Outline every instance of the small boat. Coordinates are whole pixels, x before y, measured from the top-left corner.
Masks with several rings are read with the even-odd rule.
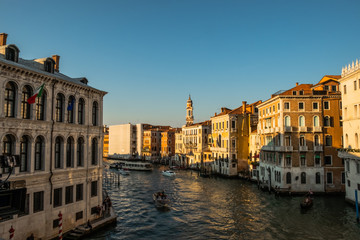
[[[305,197],[301,203],[300,204],[301,208],[304,209],[308,209],[312,207],[313,203],[313,202],[312,198],[308,197]]]
[[[163,192],[156,192],[158,193],[153,193],[153,199],[156,206],[156,207],[160,208],[165,207],[169,207],[171,203],[171,202],[167,195]]]
[[[162,173],[164,176],[168,176],[171,177],[176,175],[174,171],[168,170],[164,171],[162,171]]]
[[[120,169],[121,167],[122,166],[118,163],[113,163],[111,164],[110,165],[110,169]]]
[[[125,169],[119,169],[119,173],[123,175],[129,175],[130,173],[131,172]]]

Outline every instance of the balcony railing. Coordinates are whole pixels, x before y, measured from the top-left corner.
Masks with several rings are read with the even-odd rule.
[[[322,132],[322,127],[318,126],[314,126],[313,128],[313,132]]]
[[[308,147],[306,146],[299,146],[299,151],[302,152],[308,151]]]
[[[321,146],[314,146],[314,151],[317,152],[322,152],[323,151],[323,147]]]
[[[307,127],[305,126],[299,126],[298,130],[299,128],[299,132],[307,132]]]
[[[266,145],[262,147],[262,150],[267,151],[274,151],[275,149],[275,147],[273,146],[266,146]]]
[[[285,126],[284,128],[284,132],[292,132],[292,127],[290,126]]]

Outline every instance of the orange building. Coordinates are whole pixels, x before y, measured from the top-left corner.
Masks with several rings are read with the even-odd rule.
[[[104,126],[104,133],[103,148],[103,157],[108,157],[109,149],[109,127],[105,126]]]

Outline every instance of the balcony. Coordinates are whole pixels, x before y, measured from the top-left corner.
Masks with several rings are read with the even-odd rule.
[[[322,127],[318,126],[314,126],[313,128],[313,132],[322,132]]]
[[[314,151],[317,152],[322,152],[323,151],[323,147],[321,145],[319,146],[314,146]]]
[[[300,131],[298,132],[307,132],[307,127],[305,126],[299,126],[298,130]]]
[[[299,146],[299,150],[300,152],[304,152],[308,151],[308,147],[306,146]]]
[[[237,131],[237,129],[235,128],[231,128],[230,131],[232,133],[236,133]]]
[[[271,129],[269,128],[267,128],[263,130],[263,133],[266,134],[271,132]]]
[[[288,152],[292,152],[293,150],[293,146],[285,146],[285,151]]]
[[[266,146],[266,145],[262,147],[261,150],[266,151],[274,151],[275,149],[275,147],[273,146]]]
[[[284,132],[292,132],[292,127],[290,126],[285,126],[284,128]]]

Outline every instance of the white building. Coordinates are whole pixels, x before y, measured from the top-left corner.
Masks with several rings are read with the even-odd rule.
[[[143,138],[144,124],[138,124],[134,125],[130,124],[125,124],[109,126],[109,156],[117,156],[121,157],[128,158],[135,155],[141,156],[143,143]]]
[[[102,205],[102,150],[103,134],[102,127],[103,97],[106,92],[90,87],[86,78],[71,78],[59,72],[59,56],[55,55],[51,57],[33,60],[24,60],[19,57],[19,49],[15,44],[6,45],[7,34],[1,33],[0,38],[0,120],[1,128],[0,133],[1,143],[0,206],[0,238],[9,239],[9,228],[15,229],[15,239],[26,239],[32,232],[36,239],[49,239],[58,236],[58,213],[62,212],[63,226],[63,233],[98,216],[95,211],[97,205]],[[26,100],[44,83],[44,89],[41,97],[36,99],[35,103],[30,105]],[[16,159],[15,167],[9,167],[8,160]]]
[[[357,190],[358,200],[360,197],[360,152],[359,145],[360,123],[360,65],[357,59],[356,62],[343,68],[340,81],[340,88],[342,96],[343,127],[343,137],[344,147],[338,151],[338,156],[345,160],[345,166],[346,200],[355,203],[355,190]]]

